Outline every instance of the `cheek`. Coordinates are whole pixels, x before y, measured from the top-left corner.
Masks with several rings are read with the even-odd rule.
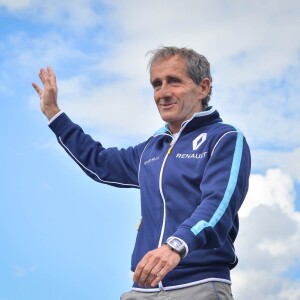
[[[159,98],[157,93],[155,91],[154,93],[154,100],[156,104],[157,106],[158,104]]]

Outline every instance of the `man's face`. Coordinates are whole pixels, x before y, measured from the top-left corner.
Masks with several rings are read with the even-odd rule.
[[[150,80],[154,90],[154,98],[162,119],[168,123],[172,132],[175,133],[179,131],[182,123],[186,120],[190,119],[195,112],[202,111],[202,101],[208,94],[210,86],[210,81],[206,78],[197,86],[187,74],[186,62],[181,58],[176,55],[167,59],[156,62],[152,67],[150,71]]]

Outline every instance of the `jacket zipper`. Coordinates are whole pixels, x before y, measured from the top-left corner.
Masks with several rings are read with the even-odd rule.
[[[167,152],[167,155],[171,155],[169,154],[171,153],[173,146],[172,142]]]
[[[163,202],[163,219],[160,236],[158,246],[159,248],[162,244],[162,241],[165,229],[166,213],[166,203],[162,188],[162,175],[165,163],[168,157],[171,152],[173,146],[171,144],[169,148],[165,157],[160,171],[159,184],[159,188],[160,192]],[[164,288],[162,284],[162,281],[160,281],[158,285],[160,290],[164,290]]]
[[[159,188],[160,192],[163,202],[163,219],[160,237],[159,240],[158,246],[159,248],[162,244],[162,241],[165,229],[166,215],[166,203],[164,195],[162,188],[162,176],[165,164],[168,157],[171,153],[174,146],[186,125],[187,125],[188,122],[186,122],[181,128],[178,135],[176,139],[173,138],[169,148],[168,147],[167,153],[162,164],[160,172],[159,183]],[[158,285],[160,290],[164,290],[164,288],[161,281],[160,281]]]
[[[162,198],[163,202],[163,220],[160,237],[159,240],[158,246],[159,248],[162,244],[162,240],[165,227],[166,211],[166,203],[164,195],[162,188],[162,173],[163,175],[164,166],[168,157],[170,154],[173,146],[171,142],[171,144],[170,147],[167,152],[167,154],[166,154],[161,167],[159,178],[159,186],[160,194]]]

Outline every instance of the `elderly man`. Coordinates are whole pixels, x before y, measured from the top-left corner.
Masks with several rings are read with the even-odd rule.
[[[153,51],[149,64],[150,70],[150,81],[154,91],[154,99],[161,117],[166,123],[164,127],[156,132],[144,142],[128,149],[104,148],[101,143],[96,142],[77,125],[72,122],[66,114],[60,111],[57,101],[57,88],[55,74],[51,68],[41,69],[39,74],[44,90],[35,83],[32,84],[40,96],[41,110],[49,120],[49,125],[57,137],[58,141],[85,173],[98,182],[125,188],[131,187],[140,189],[142,219],[140,224],[132,257],[133,286],[131,291],[120,296],[122,300],[145,299],[168,299],[172,300],[187,299],[232,299],[231,289],[230,271],[238,262],[233,245],[239,228],[238,211],[247,193],[250,168],[250,154],[248,145],[241,131],[235,127],[223,123],[217,110],[208,105],[211,93],[211,77],[209,64],[205,57],[190,49],[171,47],[164,47]]]

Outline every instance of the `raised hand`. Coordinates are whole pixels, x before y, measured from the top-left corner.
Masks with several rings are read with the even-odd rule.
[[[39,77],[44,87],[44,90],[38,86],[35,82],[32,85],[39,95],[40,99],[40,106],[42,111],[46,116],[49,120],[59,112],[60,110],[58,106],[57,100],[58,88],[57,90],[56,78],[55,74],[53,70],[49,65],[46,70],[42,68],[41,68],[39,73]]]

